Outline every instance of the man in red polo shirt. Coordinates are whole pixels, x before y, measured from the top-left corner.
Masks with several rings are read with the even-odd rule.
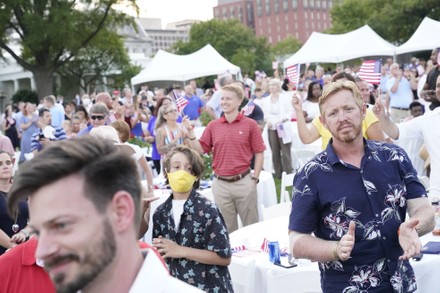
[[[37,242],[36,238],[32,237],[31,239],[17,246],[4,254],[0,258],[0,292],[30,293],[34,292],[37,293],[42,292],[49,293],[56,292],[55,288],[49,276],[43,268],[42,263],[36,260],[35,253]]]
[[[220,105],[224,115],[218,119],[209,123],[200,139],[196,140],[193,130],[188,125],[190,146],[201,154],[213,151],[213,160],[214,180],[212,186],[214,198],[226,222],[229,234],[238,229],[237,214],[239,214],[244,226],[259,222],[256,185],[263,165],[263,154],[265,147],[261,133],[255,121],[238,112],[244,97],[244,92],[241,87],[235,84],[223,86]],[[253,155],[255,155],[254,173],[250,173],[250,166]]]

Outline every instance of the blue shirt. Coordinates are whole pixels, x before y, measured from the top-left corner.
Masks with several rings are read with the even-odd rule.
[[[38,150],[36,151],[41,151],[43,147],[41,143],[40,142],[40,135],[43,135],[43,131],[40,129],[32,135],[31,142],[31,151]],[[54,138],[55,136],[54,141],[58,141],[67,139],[66,133],[65,132],[63,128],[54,126],[53,128],[55,129]]]
[[[398,257],[404,253],[399,244],[397,231],[401,223],[405,220],[407,200],[426,196],[426,191],[417,178],[417,174],[404,150],[396,145],[365,140],[365,153],[362,159],[360,168],[341,162],[333,150],[331,140],[326,149],[302,167],[295,176],[292,194],[292,207],[289,225],[289,230],[308,234],[313,232],[320,239],[336,241],[348,232],[349,221],[356,221],[355,244],[349,260],[324,262],[319,264],[321,272],[321,284],[324,292],[413,292],[416,288],[414,272],[408,261],[399,261]]]
[[[184,98],[188,101],[188,104],[184,107],[183,111],[183,115],[187,115],[190,120],[194,120],[196,119],[200,116],[202,107],[203,109],[203,104],[202,100],[198,97],[194,95],[195,96],[189,97],[185,96]]]
[[[160,236],[173,241],[182,246],[212,251],[216,253],[221,257],[227,258],[231,256],[229,237],[224,220],[217,206],[210,200],[193,190],[185,203],[178,230],[175,230],[175,224],[173,216],[172,201],[172,195],[162,204],[157,208],[153,216],[153,238]],[[166,259],[171,275],[198,288],[207,292],[233,292],[231,280],[228,268],[224,266],[203,264],[192,260],[182,258],[180,259]]]

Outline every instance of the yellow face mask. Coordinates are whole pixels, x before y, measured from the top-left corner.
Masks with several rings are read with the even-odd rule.
[[[175,192],[187,192],[191,190],[197,178],[189,173],[183,170],[179,170],[171,173],[167,173],[168,180],[172,190]]]

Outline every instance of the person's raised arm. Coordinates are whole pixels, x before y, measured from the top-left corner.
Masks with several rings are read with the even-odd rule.
[[[297,121],[297,127],[299,136],[302,142],[302,143],[307,144],[313,143],[315,141],[320,138],[320,136],[318,130],[314,124],[307,125],[306,120],[303,113],[302,104],[301,98],[299,97],[297,93],[292,96],[292,105],[296,113]]]
[[[182,119],[182,125],[184,125],[187,130],[188,134],[187,142],[189,147],[197,152],[197,153],[202,154],[204,153],[204,151],[198,139],[197,139],[193,129],[193,127],[187,117],[184,117],[183,121]]]
[[[367,134],[368,139],[372,140],[381,141],[385,142],[386,140],[385,136],[380,126],[380,124],[379,122],[375,122],[370,125],[366,131],[366,136]]]
[[[385,108],[379,98],[376,102],[375,106],[373,107],[373,111],[379,120],[381,129],[388,135],[393,139],[398,139],[399,137],[399,130],[396,124],[394,124],[386,113]]]

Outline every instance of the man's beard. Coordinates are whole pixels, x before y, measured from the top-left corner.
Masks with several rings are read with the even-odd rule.
[[[79,272],[70,283],[62,283],[67,276],[63,273],[51,277],[58,293],[75,293],[87,286],[90,283],[113,261],[116,253],[116,241],[114,233],[108,220],[105,220],[103,224],[102,237],[94,246],[89,248],[83,257],[73,254],[69,254],[57,257],[45,264],[45,267],[55,266],[59,263],[65,261],[76,261],[79,265]]]
[[[342,142],[347,143],[353,142],[359,135],[361,133],[362,129],[362,123],[357,126],[354,124],[350,122],[345,122],[339,126],[336,133],[332,135],[334,138]],[[352,128],[348,131],[344,131],[344,133],[341,133],[339,129],[341,126],[345,126],[346,125],[350,125]]]

